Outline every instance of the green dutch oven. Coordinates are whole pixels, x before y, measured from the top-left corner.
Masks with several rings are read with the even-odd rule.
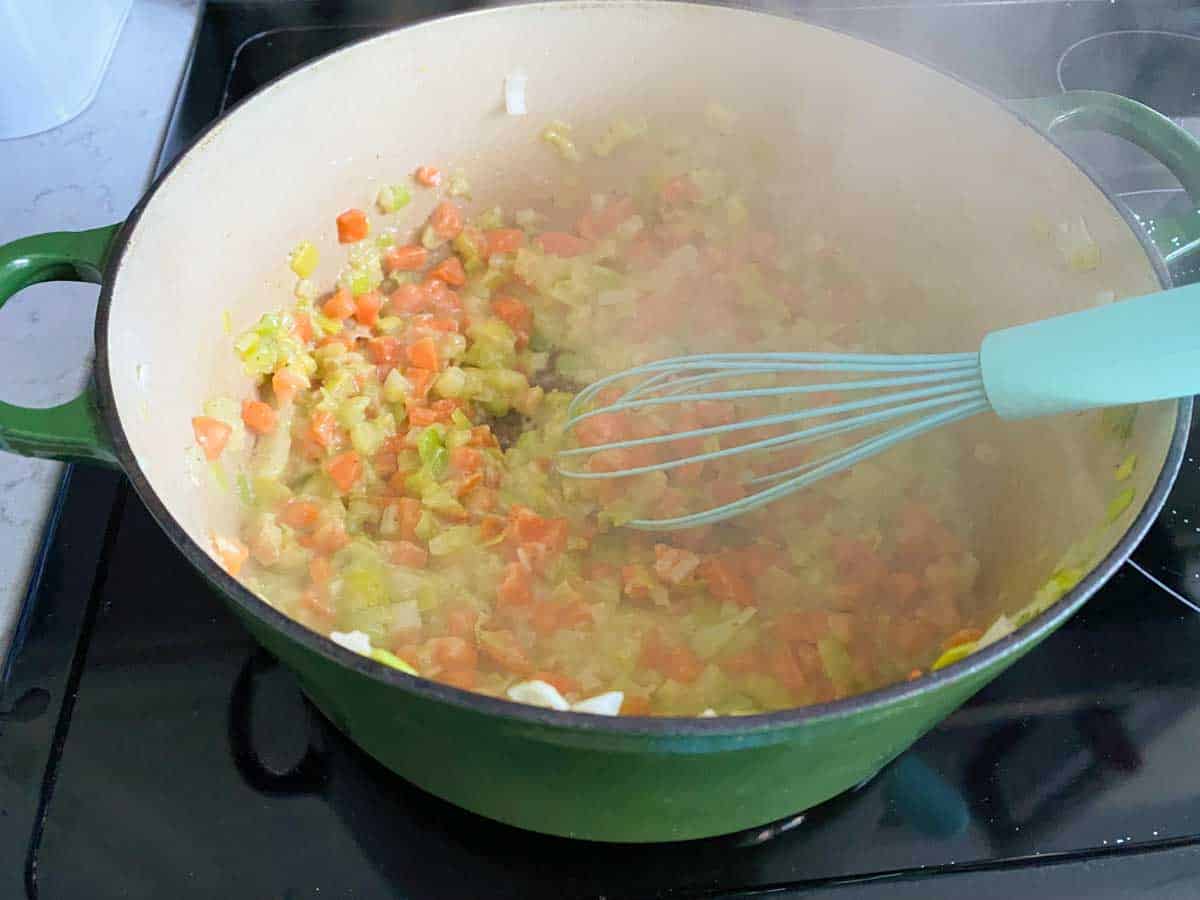
[[[739,131],[773,148],[772,182],[782,211],[861,249],[861,267],[873,277],[897,277],[955,305],[952,327],[939,320],[937,351],[974,347],[985,331],[1168,286],[1167,272],[1136,226],[1053,141],[1057,129],[1094,128],[1121,134],[1154,154],[1200,199],[1200,146],[1161,115],[1120,96],[1080,92],[1007,106],[911,59],[833,31],[760,13],[701,5],[620,0],[503,7],[425,23],[368,40],[303,67],[267,87],[209,128],[152,187],[122,226],[32,237],[0,247],[0,302],[40,280],[100,282],[94,385],[70,404],[38,411],[0,403],[0,446],[13,453],[120,466],[158,522],[260,643],[297,674],[307,694],[333,723],[383,764],[427,791],[482,815],[535,831],[606,841],[662,841],[710,836],[760,825],[820,803],[871,776],[1067,619],[1127,557],[1162,505],[1182,457],[1191,401],[1142,407],[1121,451],[1138,453],[1132,504],[1104,525],[1113,484],[1093,419],[1078,416],[990,431],[1006,458],[1005,477],[975,483],[986,604],[996,612],[1024,607],[1064,551],[1086,535],[1093,550],[1083,579],[1015,632],[963,660],[919,679],[832,703],[763,715],[709,719],[606,717],[523,706],[406,675],[339,647],[277,612],[223,571],[209,552],[209,534],[234,527],[234,503],[196,477],[189,460],[190,418],[210,396],[248,391],[222,320],[244,325],[291,296],[284,255],[300,240],[322,234],[323,259],[334,259],[331,211],[373,194],[379,180],[432,160],[452,161],[471,172],[476,185],[504,185],[488,204],[522,196],[547,161],[531,136],[550,118],[569,118],[581,129],[631,111],[688,129],[689,115],[715,100],[740,113]],[[1065,265],[1043,223],[1082,222],[1101,253],[1101,265],[1082,274]],[[506,116],[502,101],[505,75],[527,74],[530,117]],[[920,327],[927,308],[913,297],[897,312]]]

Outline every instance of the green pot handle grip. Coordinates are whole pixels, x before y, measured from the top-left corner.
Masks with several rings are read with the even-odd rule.
[[[1142,103],[1120,95],[1101,91],[1077,90],[1040,98],[1009,101],[1010,106],[1044,132],[1098,130],[1124,138],[1144,150],[1166,167],[1189,195],[1193,208],[1200,208],[1200,141],[1167,117]],[[1173,268],[1200,250],[1200,233],[1177,248],[1161,248],[1166,263]]]
[[[94,388],[90,382],[84,393],[69,402],[50,408],[27,408],[0,401],[0,450],[26,456],[48,458],[71,462],[82,461],[117,466],[111,441],[99,415]],[[100,283],[113,239],[120,228],[119,224],[85,231],[49,233],[19,239],[0,247],[0,306],[25,287],[50,280]]]

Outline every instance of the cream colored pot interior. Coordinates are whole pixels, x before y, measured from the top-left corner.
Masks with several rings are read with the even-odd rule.
[[[333,218],[350,205],[368,208],[380,184],[398,182],[423,162],[464,169],[476,189],[472,208],[554,194],[569,170],[536,137],[553,118],[571,122],[585,145],[616,115],[642,115],[685,133],[700,132],[705,106],[716,100],[740,115],[736,135],[721,138],[720,154],[760,168],[763,193],[777,221],[849,248],[858,265],[892,293],[896,320],[914,323],[911,351],[972,351],[986,331],[1157,288],[1155,273],[1130,229],[1089,179],[1042,137],[975,91],[901,56],[821,28],[742,11],[685,5],[611,2],[502,8],[406,29],[339,52],[276,84],[230,115],[182,160],[145,208],[114,280],[108,340],[110,374],[121,423],[150,485],[190,536],[207,550],[211,531],[232,531],[235,501],[200,478],[191,459],[191,419],[213,395],[249,393],[222,321],[228,310],[236,333],[267,311],[289,303],[294,279],[285,262],[290,248],[309,238],[323,251],[317,280],[328,284],[342,255],[336,248]],[[1072,544],[1088,537],[1087,564],[1112,547],[1143,503],[1164,460],[1175,415],[1172,403],[1141,409],[1127,451],[1139,455],[1133,479],[1119,485],[1097,412],[1013,425],[988,417],[959,428],[969,447],[986,446],[970,469],[977,551],[984,563],[981,602],[998,609],[1022,607]],[[1090,272],[1071,271],[1043,227],[1082,218],[1100,249],[1101,264]],[[502,86],[513,71],[527,74],[529,116],[506,116]],[[1136,498],[1116,520],[1104,526],[1109,503],[1128,485]],[[416,196],[410,222],[419,223],[435,200],[429,191]]]

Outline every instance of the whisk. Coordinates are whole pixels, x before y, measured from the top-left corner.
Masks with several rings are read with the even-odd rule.
[[[659,519],[635,519],[625,524],[638,529],[676,530],[719,522],[760,507],[835,474],[919,434],[989,411],[1008,420],[1187,396],[1200,392],[1200,285],[1192,285],[988,333],[977,353],[894,355],[815,353],[737,353],[690,355],[660,360],[600,379],[576,395],[568,409],[567,434],[597,416],[711,401],[738,401],[772,398],[832,398],[834,402],[731,422],[564,449],[558,452],[558,469],[564,477],[587,480],[622,478],[755,453],[766,454],[869,430],[874,434],[797,465],[744,478],[745,496],[699,512]],[[622,468],[590,469],[589,459],[606,452],[708,440],[750,429],[787,428],[796,428],[733,446]],[[779,375],[809,380],[816,373],[829,375],[829,382],[722,387],[739,379],[780,381]],[[616,399],[593,408],[600,395],[616,394]]]

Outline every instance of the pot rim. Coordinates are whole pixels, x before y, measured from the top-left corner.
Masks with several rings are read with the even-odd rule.
[[[230,575],[180,526],[149,482],[131,449],[114,402],[107,338],[114,279],[143,212],[187,155],[198,152],[216,130],[227,127],[247,103],[264,100],[283,81],[312,71],[337,54],[348,53],[369,42],[393,39],[395,33],[419,30],[469,18],[500,15],[529,6],[562,9],[594,7],[592,0],[549,0],[545,2],[477,9],[422,21],[358,40],[325,54],[266,83],[206,126],[151,184],[129,214],[111,247],[98,303],[95,333],[97,404],[112,437],[116,458],[148,510],[176,547],[209,582],[254,617],[312,651],[373,680],[430,700],[524,724],[577,732],[672,737],[734,736],[776,731],[853,716],[870,709],[897,705],[978,673],[1048,633],[1070,617],[1126,561],[1160,512],[1182,463],[1190,426],[1193,398],[1178,400],[1177,418],[1166,458],[1142,509],[1112,550],[1055,604],[1011,634],[953,664],[917,678],[826,703],[743,716],[695,717],[607,716],[548,709],[484,695],[404,673],[341,646],[276,610]],[[956,81],[1040,136],[1092,181],[1140,242],[1163,290],[1174,286],[1164,261],[1130,213],[1117,202],[1087,166],[1074,158],[1061,144],[996,95],[929,62],[837,28],[806,21],[790,15],[734,4],[683,0],[617,0],[611,7],[690,7],[740,14],[768,15],[787,23],[822,29],[872,45],[882,51]]]

